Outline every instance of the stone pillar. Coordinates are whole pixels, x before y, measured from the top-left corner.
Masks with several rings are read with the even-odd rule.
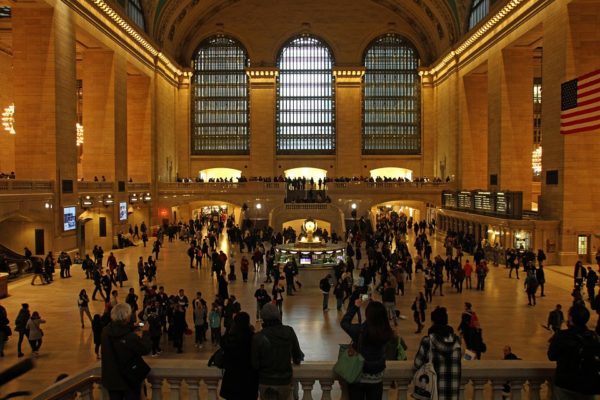
[[[587,1],[575,0],[566,4],[562,2],[552,4],[544,22],[544,57],[542,62],[543,90],[542,124],[543,136],[543,165],[541,207],[541,212],[544,218],[561,220],[558,252],[560,265],[573,265],[577,258],[577,235],[592,235],[591,252],[593,257],[600,243],[594,234],[600,231],[600,201],[597,182],[597,172],[600,168],[600,160],[597,155],[600,151],[599,130],[568,135],[560,135],[560,123],[561,83],[571,80],[599,69],[598,58],[600,51],[600,16],[597,11],[600,6],[600,1],[594,0]],[[558,184],[547,184],[545,174],[549,171],[558,171]]]
[[[533,76],[533,54],[530,48],[507,48],[499,52],[490,53],[488,64],[488,165],[489,174],[497,175],[498,179],[497,185],[489,185],[489,189],[523,191],[523,208],[527,210],[531,209],[532,178],[531,155],[533,148],[533,102],[532,98]]]
[[[365,67],[335,67],[333,72],[335,77],[336,93],[336,174],[340,176],[360,176],[362,169],[361,163],[362,151],[362,81],[365,71]]]
[[[421,171],[414,171],[414,175],[419,176],[427,176],[431,177],[435,176],[434,153],[435,155],[435,116],[434,103],[433,76],[422,74],[421,79],[421,163]]]
[[[18,75],[14,82],[15,124],[15,171],[18,179],[48,179],[55,180],[68,179],[75,180],[77,156],[75,143],[76,105],[76,88],[75,65],[76,61],[74,24],[71,9],[61,3],[52,8],[13,5],[12,14],[13,63]]]
[[[127,62],[125,56],[120,53],[115,53],[114,62],[114,171],[112,176],[114,181],[126,183],[128,180],[128,149],[127,130],[128,124],[127,77]],[[131,145],[139,146],[138,142]],[[107,181],[109,180],[107,175]]]
[[[191,145],[191,128],[190,124],[191,118],[190,114],[191,108],[191,89],[190,80],[193,72],[190,69],[180,76],[176,101],[177,103],[176,109],[177,143],[177,172],[180,177],[189,177],[194,178],[198,176],[199,171],[192,171],[190,163]]]
[[[115,158],[116,115],[115,100],[117,95],[115,91],[117,80],[115,74],[117,65],[114,52],[109,50],[86,50],[83,55],[82,66],[83,108],[83,124],[85,131],[85,138],[83,146],[83,153],[81,158],[83,178],[87,181],[104,176],[107,181],[115,181],[116,156]]]
[[[247,69],[250,88],[250,160],[248,164],[252,171],[242,171],[243,175],[266,176],[273,176],[279,174],[276,168],[276,128],[275,124],[276,116],[276,86],[279,70],[274,67],[252,67]]]
[[[462,124],[460,132],[459,156],[458,160],[460,175],[458,179],[460,189],[469,190],[486,188],[488,180],[487,166],[488,148],[488,120],[487,77],[486,73],[471,73],[463,77],[460,95]]]
[[[151,182],[151,113],[150,78],[140,73],[139,75],[129,75],[127,78],[127,141],[129,145],[127,148],[127,160],[128,178],[131,177],[134,182]],[[187,159],[189,159],[189,153],[187,153]]]

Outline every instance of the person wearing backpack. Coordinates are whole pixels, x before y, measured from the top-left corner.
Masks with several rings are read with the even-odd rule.
[[[593,400],[595,395],[600,394],[600,338],[596,333],[588,329],[586,325],[590,318],[590,313],[584,304],[578,303],[572,306],[568,313],[568,328],[555,333],[550,342],[547,354],[550,361],[556,361],[556,370],[554,382],[554,399],[561,399]]]
[[[415,384],[415,391],[414,398],[422,400],[432,399],[433,396],[427,397],[427,393],[432,394],[437,391],[437,400],[458,400],[461,377],[461,362],[462,352],[460,339],[448,324],[448,316],[446,308],[437,306],[431,314],[432,325],[428,331],[428,335],[422,338],[414,362],[414,368],[418,373],[427,363],[432,363],[435,373],[429,375],[429,379],[424,379],[421,373]],[[428,383],[432,381],[436,383],[435,391]]]

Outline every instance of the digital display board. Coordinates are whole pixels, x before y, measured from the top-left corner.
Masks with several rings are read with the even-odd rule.
[[[125,202],[120,202],[119,205],[119,220],[122,221],[126,221],[128,218],[128,210],[127,203]]]
[[[76,229],[76,208],[75,206],[71,206],[69,207],[64,207],[63,217],[64,219],[64,231],[71,231]]]
[[[514,219],[522,219],[522,192],[494,192],[477,190],[475,191],[444,191],[442,194],[442,207],[448,209],[492,216]]]

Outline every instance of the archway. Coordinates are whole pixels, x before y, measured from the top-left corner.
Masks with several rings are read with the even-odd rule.
[[[199,177],[205,182],[212,180],[224,179],[229,180],[233,179],[233,181],[237,181],[241,176],[241,170],[230,168],[210,168],[199,171]]]
[[[370,174],[371,178],[375,179],[379,178],[406,179],[412,181],[413,171],[409,169],[405,168],[395,167],[385,167],[381,168],[370,170]]]
[[[297,234],[302,232],[302,225],[306,219],[300,218],[302,219],[296,219],[283,222],[281,229],[285,229],[291,226]],[[313,219],[317,222],[317,227],[323,230],[327,230],[331,235],[331,223],[327,221],[320,219]]]
[[[308,181],[311,177],[314,181],[318,181],[320,178],[323,182],[327,175],[327,171],[324,169],[309,167],[297,167],[299,168],[294,168],[286,170],[284,172],[286,178],[294,179],[295,178],[306,178]]]

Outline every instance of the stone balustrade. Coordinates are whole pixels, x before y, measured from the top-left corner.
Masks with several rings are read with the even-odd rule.
[[[77,186],[78,192],[83,193],[111,192],[113,191],[114,186],[114,182],[90,181],[78,181]]]
[[[28,193],[28,192],[45,193],[53,193],[54,189],[54,182],[49,180],[28,180],[6,179],[2,179],[0,182],[0,194],[5,193],[23,192]]]
[[[545,400],[551,398],[551,382],[555,368],[554,363],[546,362],[507,361],[491,360],[463,362],[461,389],[460,393],[461,399],[484,400],[501,400],[503,396],[503,386],[508,383],[511,388],[511,399]],[[146,384],[147,399],[158,400],[166,399],[175,400],[186,398],[190,400],[208,399],[215,400],[219,398],[218,394],[219,384],[222,374],[219,369],[207,366],[207,360],[153,360],[148,361],[152,368]],[[334,363],[330,361],[324,362],[307,362],[294,368],[294,374],[298,395],[302,400],[323,399],[347,399],[345,386],[340,384],[332,370]],[[101,388],[99,384],[101,371],[100,366],[96,365],[51,386],[42,393],[35,396],[33,400],[57,400],[78,398],[82,400],[91,400],[103,397]],[[406,400],[410,396],[413,371],[411,361],[401,362],[388,362],[384,377],[384,399]]]
[[[147,182],[131,182],[127,183],[127,190],[130,192],[137,192],[139,191],[144,192],[142,191],[149,192],[151,189],[151,183]]]

